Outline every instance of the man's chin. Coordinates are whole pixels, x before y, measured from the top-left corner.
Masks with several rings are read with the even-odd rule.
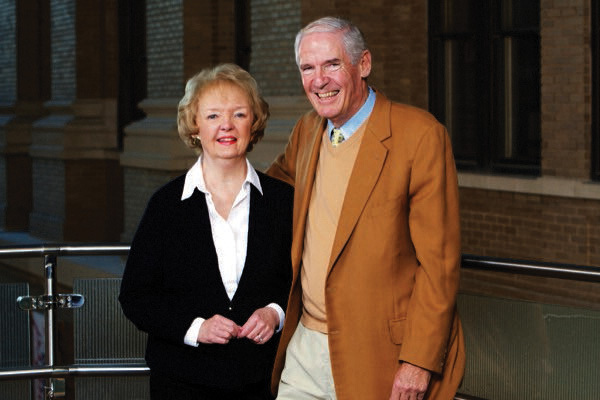
[[[328,119],[332,119],[336,117],[337,115],[337,111],[336,109],[332,109],[332,107],[324,106],[320,104],[316,103],[318,104],[313,103],[312,105],[314,109],[320,116]]]

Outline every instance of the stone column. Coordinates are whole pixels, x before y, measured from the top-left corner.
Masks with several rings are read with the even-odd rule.
[[[118,20],[116,0],[94,0],[83,2],[71,0],[51,0],[50,5],[52,26],[51,45],[51,99],[44,104],[49,115],[34,124],[30,154],[33,159],[33,210],[30,217],[30,233],[35,236],[58,241],[118,241],[122,223],[122,174],[118,161],[118,143],[117,122]]]
[[[0,0],[0,14],[2,17],[2,24],[0,24],[0,68],[3,78],[0,82],[0,226],[5,228],[8,205],[9,168],[11,153],[16,151],[10,143],[6,130],[7,125],[14,119],[14,105],[16,101],[16,12],[15,0]]]
[[[251,5],[251,54],[250,71],[257,81],[264,96],[269,104],[271,114],[264,137],[247,157],[257,169],[264,169],[270,165],[277,155],[282,152],[295,123],[300,116],[311,108],[302,88],[299,72],[295,62],[294,51],[294,45],[295,35],[301,27],[302,1],[260,0],[252,0]]]
[[[178,136],[176,122],[178,102],[183,95],[185,82],[201,69],[215,64],[234,60],[234,1],[186,0],[146,0],[147,84],[147,98],[138,105],[147,114],[144,119],[125,128],[124,148],[120,160],[124,170],[125,193],[124,230],[120,238],[124,241],[131,241],[150,195],[163,184],[186,171],[196,160],[195,154],[185,146]]]
[[[2,171],[0,182],[2,187],[0,205],[0,228],[9,231],[24,231],[28,229],[32,200],[32,168],[29,148],[31,141],[31,127],[34,121],[46,114],[42,103],[49,99],[50,90],[49,57],[50,40],[49,9],[48,2],[41,0],[18,2],[14,0],[1,0],[0,5],[4,20],[0,30],[0,60],[3,78],[0,84],[0,100],[2,104],[0,114],[0,147]],[[35,25],[30,21],[39,21]]]

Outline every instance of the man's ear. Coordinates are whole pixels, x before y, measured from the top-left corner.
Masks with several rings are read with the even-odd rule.
[[[365,50],[363,53],[359,62],[359,66],[361,75],[361,78],[366,78],[370,75],[371,69],[371,54],[369,50]]]

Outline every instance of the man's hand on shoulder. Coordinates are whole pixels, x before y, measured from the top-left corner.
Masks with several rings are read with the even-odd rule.
[[[395,376],[391,393],[390,400],[422,400],[427,390],[431,376],[430,371],[405,362],[403,362],[400,366]]]

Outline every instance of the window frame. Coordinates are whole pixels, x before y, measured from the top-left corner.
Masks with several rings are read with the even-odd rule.
[[[537,44],[541,45],[539,24],[537,30],[505,29],[501,27],[501,0],[491,0],[477,4],[487,23],[473,24],[474,30],[462,32],[449,30],[445,31],[443,17],[440,11],[440,0],[429,0],[428,14],[429,40],[429,109],[435,114],[444,114],[447,106],[447,87],[445,74],[448,70],[445,56],[440,50],[448,43],[462,39],[464,44],[470,40],[470,44],[481,57],[482,61],[474,69],[482,73],[479,97],[483,104],[475,129],[481,128],[483,133],[477,136],[471,135],[476,142],[471,151],[475,153],[461,159],[459,146],[453,141],[457,166],[460,170],[477,172],[535,176],[540,176],[541,170],[541,93],[538,93],[537,146],[537,157],[532,157],[524,161],[513,159],[503,159],[497,155],[498,146],[493,145],[500,139],[501,133],[493,128],[501,122],[505,123],[500,114],[503,109],[494,94],[499,85],[504,85],[506,81],[498,82],[493,78],[498,70],[495,65],[495,58],[499,55],[493,50],[497,40],[508,37],[513,38],[531,37],[537,40]],[[538,78],[537,87],[541,90],[541,48],[540,51],[540,61],[537,65]],[[445,115],[435,115],[443,123],[447,123]],[[453,128],[447,124],[449,131]]]

